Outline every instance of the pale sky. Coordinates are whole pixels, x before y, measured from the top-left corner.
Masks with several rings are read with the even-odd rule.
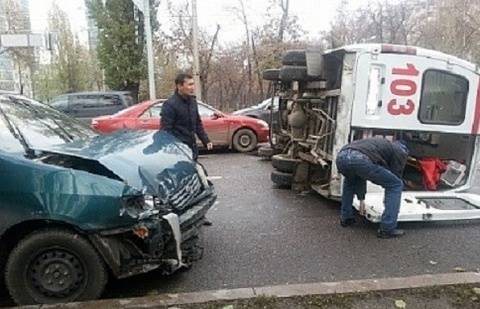
[[[66,12],[69,17],[72,28],[79,36],[83,42],[87,42],[88,38],[86,16],[86,10],[84,0],[58,0],[56,1],[60,8]],[[48,13],[54,0],[30,0],[30,15],[32,30],[32,32],[42,32],[46,31],[48,24]]]
[[[235,14],[227,10],[227,8],[238,5],[238,0],[197,0],[198,16],[199,27],[213,33],[215,31],[217,22],[222,27],[219,36],[220,42],[224,43],[234,41],[243,36],[243,27],[240,21],[236,18]],[[290,0],[290,12],[299,16],[299,22],[310,38],[316,38],[321,30],[328,30],[330,23],[335,15],[340,0]],[[56,0],[59,5],[68,15],[74,31],[77,32],[82,42],[87,42],[87,32],[86,11],[84,0]],[[55,0],[30,0],[30,9],[31,15],[32,31],[37,32],[44,32],[47,26],[48,11]],[[253,28],[256,25],[261,25],[269,0],[246,0],[248,17],[251,22]],[[159,9],[158,18],[163,28],[168,29],[169,21],[171,17],[167,11],[166,0],[161,0]],[[354,0],[355,6],[364,5],[370,0]],[[188,0],[171,0],[176,5],[184,3]]]

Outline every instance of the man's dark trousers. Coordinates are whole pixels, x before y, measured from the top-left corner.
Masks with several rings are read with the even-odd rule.
[[[192,145],[188,144],[187,144],[192,151],[192,157],[194,161],[198,161],[198,154],[199,156],[198,146],[195,144]]]
[[[344,221],[353,217],[353,208],[352,206],[354,193],[358,196],[364,196],[366,192],[366,182],[367,180],[381,186],[385,189],[385,210],[382,216],[382,220],[380,225],[380,229],[387,232],[392,231],[397,228],[397,221],[403,187],[403,181],[389,170],[380,165],[373,163],[366,155],[356,150],[346,149],[339,152],[337,156],[336,163],[338,171],[344,175],[341,211],[341,220]]]

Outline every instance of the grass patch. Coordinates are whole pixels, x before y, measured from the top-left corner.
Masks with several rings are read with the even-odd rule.
[[[211,302],[209,303],[175,306],[173,307],[184,309],[362,309],[366,308],[373,309],[395,308],[395,301],[400,300],[405,301],[407,309],[444,308],[461,309],[476,309],[480,308],[480,286],[476,285],[456,285],[450,286],[376,292],[346,294],[320,295],[314,296],[302,296],[286,298],[259,296],[255,298],[244,300]]]

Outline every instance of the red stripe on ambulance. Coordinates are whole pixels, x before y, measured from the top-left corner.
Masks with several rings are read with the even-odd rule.
[[[474,119],[472,129],[472,134],[476,134],[480,133],[479,131],[480,119],[480,81],[477,90],[476,104],[475,111]]]

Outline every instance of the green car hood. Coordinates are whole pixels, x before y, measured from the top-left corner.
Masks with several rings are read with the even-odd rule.
[[[124,131],[109,135],[99,135],[89,140],[81,140],[74,142],[34,149],[40,151],[71,156],[97,161],[123,180],[128,185],[145,193],[157,196],[167,202],[183,187],[192,183],[194,178],[199,182],[197,165],[191,158],[191,152],[188,147],[166,132],[160,131],[155,132],[139,131]]]

